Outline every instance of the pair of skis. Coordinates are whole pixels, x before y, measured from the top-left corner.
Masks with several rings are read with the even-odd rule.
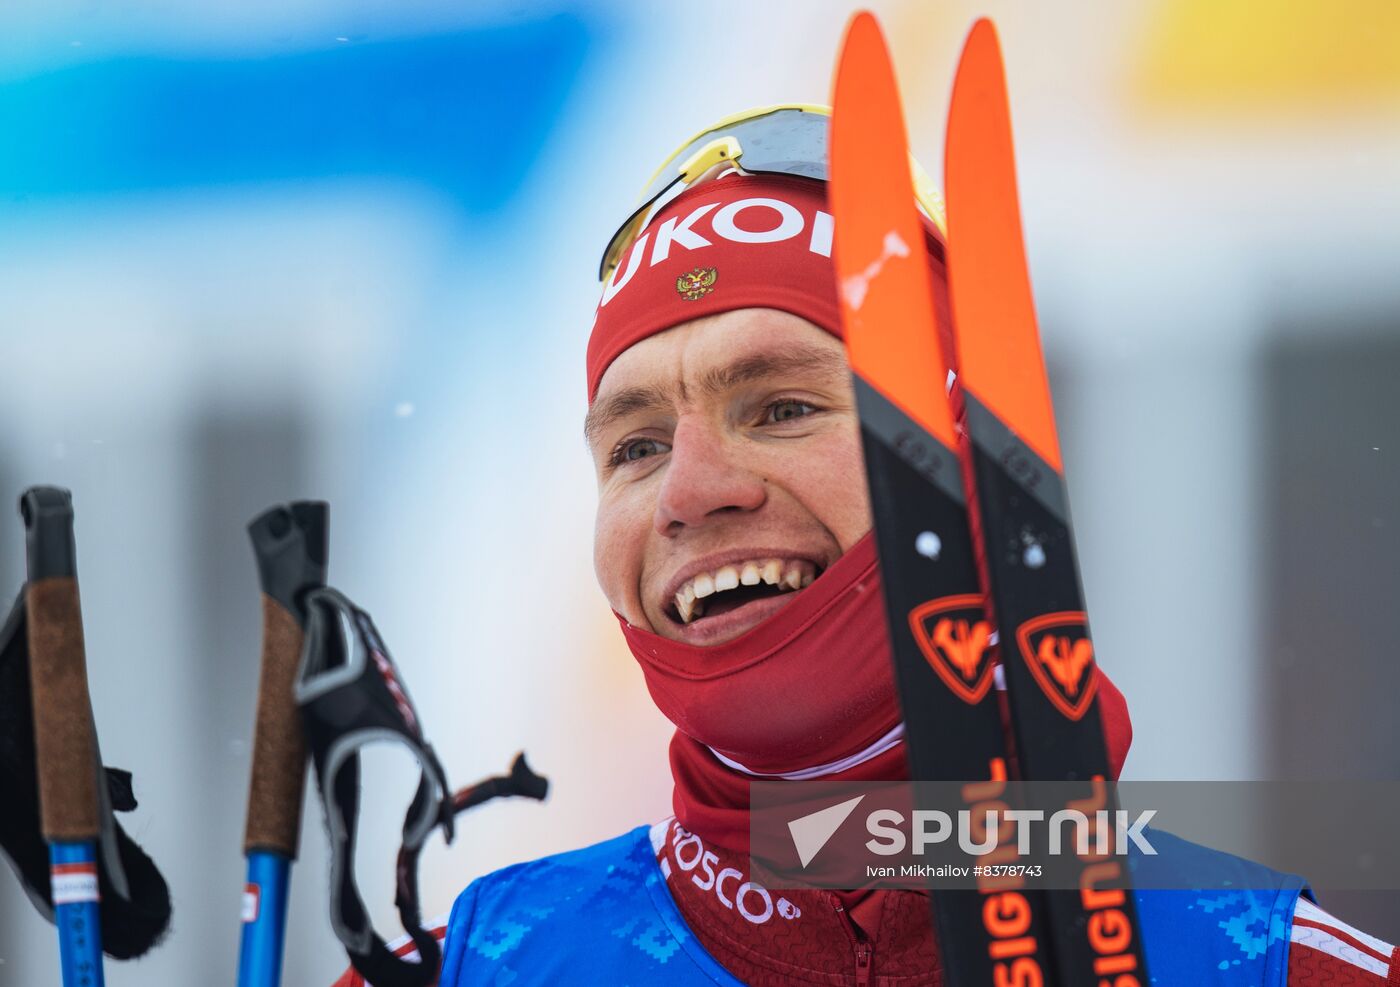
[[[938,325],[924,231],[911,191],[910,160],[897,82],[875,17],[861,12],[848,28],[836,75],[830,154],[835,260],[861,427],[895,668],[914,779],[962,781],[963,809],[1005,808],[1007,778],[1076,783],[1075,808],[1116,810],[1096,694],[1097,675],[1068,521],[1066,490],[1023,247],[1003,64],[995,30],[985,18],[973,25],[956,76],[946,138],[947,263],[954,332]],[[986,880],[975,890],[934,891],[932,899],[948,985],[1137,985],[1151,982],[1122,856],[1077,860],[1078,890],[1035,890],[1014,879]],[[994,683],[997,629],[1010,718],[1010,745]],[[958,377],[950,394],[949,369]]]

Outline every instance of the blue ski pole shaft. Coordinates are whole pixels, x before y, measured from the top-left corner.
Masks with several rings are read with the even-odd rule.
[[[252,851],[247,856],[247,883],[244,889],[238,987],[278,987],[281,977],[291,860],[280,852]]]
[[[306,766],[306,749],[293,690],[303,641],[303,600],[306,592],[325,584],[327,537],[327,506],[318,502],[297,502],[267,510],[249,525],[262,592],[263,635],[260,678],[244,848],[249,865],[244,897],[238,987],[280,987],[290,870],[297,851]]]
[[[100,987],[103,983],[96,843],[100,832],[98,787],[101,770],[87,681],[85,652],[77,581],[71,494],[57,487],[35,487],[27,490],[19,502],[26,529],[28,575],[25,594],[42,831],[51,848],[51,887],[59,938],[64,987]]]
[[[96,847],[95,842],[54,842],[50,844],[51,862],[51,881],[56,925],[59,935],[63,987],[104,987],[100,926]]]

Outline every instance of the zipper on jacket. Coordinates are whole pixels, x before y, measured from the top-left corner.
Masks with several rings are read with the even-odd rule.
[[[856,987],[869,987],[871,980],[871,975],[873,963],[873,946],[866,942],[859,942],[856,946]]]

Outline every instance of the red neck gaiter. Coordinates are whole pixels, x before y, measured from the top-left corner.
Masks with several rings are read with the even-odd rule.
[[[867,535],[778,613],[746,634],[718,646],[699,647],[666,639],[618,620],[657,707],[678,728],[670,748],[674,813],[684,827],[725,848],[748,852],[748,786],[754,775],[792,775],[854,781],[901,780],[909,776],[904,743],[881,744],[900,723],[873,536]],[[1123,696],[1099,668],[1099,705],[1112,774],[1118,776],[1131,741],[1131,725]]]
[[[868,534],[771,618],[732,641],[706,648],[673,641],[618,620],[632,652],[640,663],[653,701],[681,733],[757,774],[782,774],[832,762],[857,752],[876,742],[899,723],[873,536]]]
[[[749,791],[753,773],[813,775],[803,769],[832,767],[814,776],[845,781],[904,780],[908,775],[905,745],[881,743],[899,718],[873,542],[868,535],[768,621],[731,642],[703,649],[662,638],[622,623],[624,633],[660,709],[678,726],[670,747],[675,822],[713,847],[723,866],[744,875],[749,851]],[[922,892],[864,889],[791,891],[779,917],[756,925],[754,916],[710,893],[699,877],[662,859],[668,890],[705,949],[743,982],[765,987],[796,983],[831,985],[873,983],[942,984],[941,961]],[[1132,736],[1124,698],[1100,670],[1098,701],[1112,773],[1117,778]],[[721,762],[721,756],[749,771]]]
[[[678,821],[689,830],[702,835],[707,841],[745,854],[749,850],[749,786],[753,778],[722,764],[706,746],[677,730],[671,742],[669,757],[674,783],[672,809]],[[1132,741],[1132,727],[1125,698],[1100,667],[1098,700],[1112,776],[1118,778]],[[907,754],[903,742],[843,771],[820,776],[827,780],[862,781],[905,780],[908,776]]]

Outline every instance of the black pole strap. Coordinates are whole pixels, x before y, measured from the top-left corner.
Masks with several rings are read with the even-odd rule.
[[[375,987],[428,987],[437,981],[442,955],[437,940],[423,928],[417,878],[418,855],[434,829],[441,828],[447,842],[453,840],[455,814],[495,797],[517,795],[541,800],[547,792],[547,781],[533,773],[520,754],[508,775],[489,778],[453,795],[438,758],[423,734],[421,723],[397,669],[369,615],[336,590],[325,587],[306,595],[307,625],[296,691],[331,845],[331,921],[356,970]],[[407,747],[419,764],[420,781],[404,818],[401,847],[396,860],[396,902],[402,926],[418,948],[420,962],[412,963],[395,956],[373,928],[355,879],[354,860],[360,797],[359,751],[365,744],[388,741]]]

